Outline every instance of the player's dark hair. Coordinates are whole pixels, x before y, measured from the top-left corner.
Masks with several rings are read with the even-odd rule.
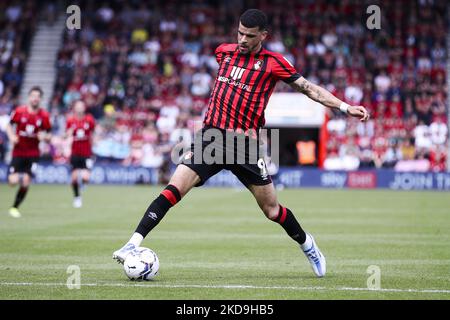
[[[266,30],[267,26],[267,18],[266,14],[262,11],[257,9],[249,9],[243,13],[240,18],[240,21],[243,26],[247,28],[251,28],[258,27],[259,30]]]
[[[29,90],[28,94],[31,94],[31,92],[36,91],[38,91],[39,92],[41,97],[43,96],[43,91],[40,86],[34,86]]]

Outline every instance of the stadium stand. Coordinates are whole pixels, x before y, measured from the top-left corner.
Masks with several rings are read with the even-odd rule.
[[[7,139],[4,132],[5,124],[9,121],[8,115],[18,103],[18,98],[22,84],[24,68],[28,56],[28,52],[37,18],[34,14],[36,10],[36,2],[31,0],[25,1],[7,1],[0,1],[0,162],[4,161],[7,150]]]
[[[324,165],[325,169],[393,168],[397,170],[439,171],[446,170],[448,143],[447,112],[447,4],[446,0],[382,1],[250,1],[245,8],[240,1],[153,1],[149,4],[137,1],[117,1],[104,2],[78,1],[83,13],[82,30],[65,30],[57,60],[57,78],[49,107],[56,122],[56,133],[61,135],[65,116],[74,100],[82,98],[99,123],[96,134],[94,152],[100,160],[151,167],[163,167],[168,158],[170,148],[182,135],[186,136],[202,118],[214,79],[217,66],[213,53],[216,46],[223,42],[235,42],[238,16],[248,7],[257,7],[268,13],[271,35],[266,44],[267,49],[283,53],[307,79],[323,86],[348,103],[365,105],[373,118],[366,125],[337,113],[329,113],[327,155]],[[4,41],[14,33],[12,55],[5,63],[2,54],[0,92],[0,116],[10,109],[20,86],[20,78],[34,21],[26,18],[33,5],[33,0],[19,7],[23,13],[17,18],[17,5],[7,1],[0,4],[7,14],[0,19],[2,27],[0,51],[6,52]],[[369,3],[381,5],[382,30],[365,29],[366,8]],[[53,159],[61,164],[67,161],[67,145],[56,135],[51,151]],[[277,92],[292,91],[288,85],[278,84]],[[11,18],[27,20],[26,24],[11,21]]]

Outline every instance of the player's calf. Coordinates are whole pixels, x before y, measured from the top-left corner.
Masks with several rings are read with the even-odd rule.
[[[285,230],[288,235],[295,241],[299,244],[301,249],[305,255],[309,262],[316,276],[321,277],[325,276],[326,270],[326,263],[325,256],[321,252],[311,235],[306,233],[301,227],[297,220],[293,214],[289,209],[279,205],[278,213],[271,220],[280,224]],[[274,216],[272,213],[270,217]]]
[[[271,214],[270,219],[275,222],[281,225],[289,236],[295,241],[299,243],[300,245],[304,243],[306,239],[306,234],[291,211],[291,210],[280,205],[278,205],[278,212],[275,214]]]
[[[177,188],[173,185],[168,185],[154,201],[150,205],[147,209],[136,230],[136,232],[140,234],[144,237],[163,219],[165,215],[171,207],[181,200],[181,195]]]
[[[81,180],[83,185],[87,185],[89,183],[90,177],[90,172],[87,170],[83,170],[81,176]]]
[[[126,245],[113,253],[113,259],[123,262],[127,255],[140,245],[143,240],[152,229],[155,228],[164,217],[171,207],[181,200],[181,195],[177,188],[173,185],[169,184],[154,201],[150,204],[142,218],[135,232]]]

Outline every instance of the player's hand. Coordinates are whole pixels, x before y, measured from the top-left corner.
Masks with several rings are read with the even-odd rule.
[[[361,122],[365,122],[370,119],[370,115],[366,109],[362,106],[349,106],[347,112],[351,116],[359,118]]]
[[[19,137],[16,135],[14,135],[10,137],[10,141],[13,146],[17,144],[19,141]]]

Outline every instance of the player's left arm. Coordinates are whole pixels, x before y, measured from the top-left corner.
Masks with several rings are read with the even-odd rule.
[[[346,113],[352,116],[360,119],[360,121],[367,121],[370,117],[368,111],[362,106],[352,106],[345,103],[336,97],[331,93],[327,90],[321,87],[310,82],[303,77],[299,77],[298,79],[290,83],[290,86],[295,89],[295,90],[304,94],[313,100],[320,103],[326,107],[339,109],[342,111],[346,111]]]
[[[48,116],[47,116],[43,118],[43,123],[41,129],[38,133],[38,137],[39,141],[44,141],[49,143],[51,140],[52,136],[51,129],[51,125],[50,120]]]

